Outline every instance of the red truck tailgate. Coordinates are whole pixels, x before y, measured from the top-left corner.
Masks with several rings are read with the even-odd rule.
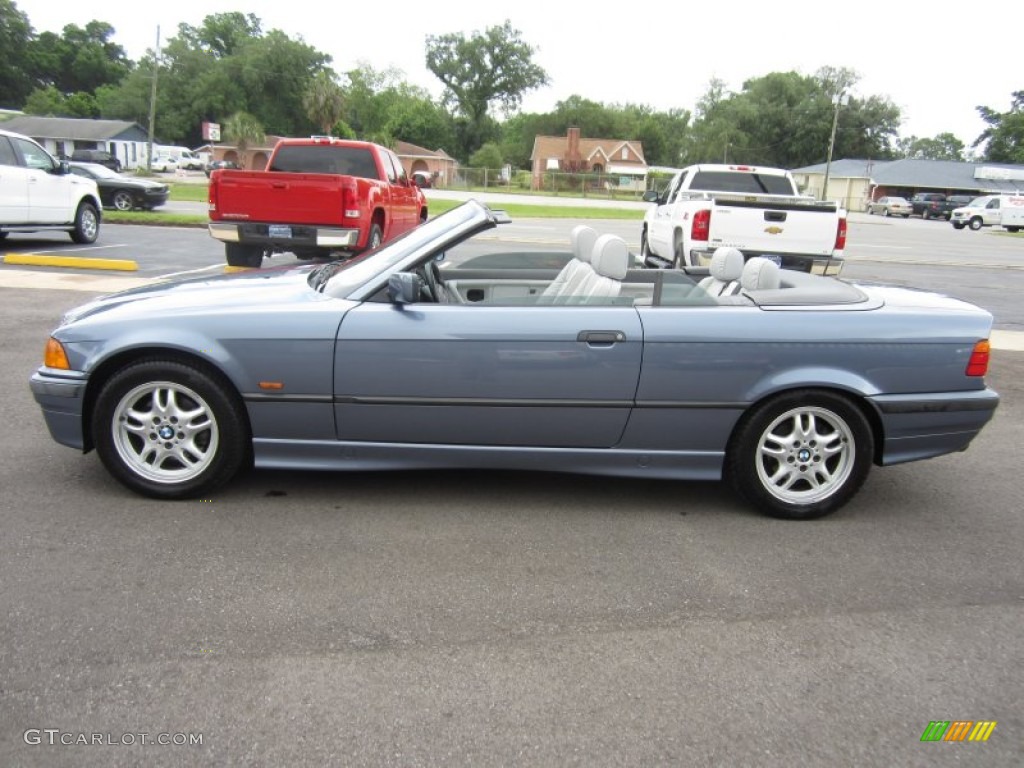
[[[343,225],[343,183],[335,176],[316,174],[255,171],[218,171],[212,183],[216,184],[215,211],[210,210],[210,218],[214,220],[275,222],[280,221],[298,224],[324,224]]]

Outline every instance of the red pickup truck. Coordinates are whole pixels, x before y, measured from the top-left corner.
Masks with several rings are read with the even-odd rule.
[[[417,226],[427,219],[427,204],[421,190],[408,178],[398,158],[390,149],[373,143],[314,136],[308,139],[283,139],[278,142],[264,171],[217,169],[211,175],[209,187],[209,233],[225,243],[226,261],[231,266],[260,267],[263,257],[279,252],[291,252],[303,260],[320,256],[347,256],[376,247]]]

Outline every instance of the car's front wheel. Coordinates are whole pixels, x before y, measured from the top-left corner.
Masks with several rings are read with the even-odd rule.
[[[983,220],[979,217],[975,217],[969,220],[969,226],[972,231],[977,231],[981,229],[983,225]]]
[[[113,207],[119,211],[125,212],[133,209],[134,205],[132,197],[130,193],[125,191],[117,191],[112,199]]]
[[[828,391],[798,390],[782,394],[763,403],[744,417],[733,436],[727,460],[727,473],[738,492],[767,515],[787,519],[813,519],[833,512],[852,498],[862,485],[869,471],[874,449],[872,431],[864,414],[845,397]]]
[[[249,454],[249,431],[242,406],[224,384],[211,375],[190,364],[174,361],[153,359],[132,364],[115,374],[101,389],[93,412],[92,432],[96,449],[107,470],[125,486],[146,496],[169,499],[186,498],[206,494],[228,481],[239,471]]]
[[[72,241],[78,244],[90,244],[96,241],[99,233],[100,219],[97,208],[90,202],[84,201],[79,204],[74,221],[74,226],[70,234]]]

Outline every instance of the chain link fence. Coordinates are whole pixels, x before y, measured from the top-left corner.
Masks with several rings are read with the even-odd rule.
[[[446,187],[450,189],[470,190],[484,190],[526,194],[535,193],[605,199],[640,200],[645,190],[646,177],[590,172],[573,173],[550,171],[535,175],[530,171],[507,169],[489,169],[460,167],[454,177],[447,180]]]

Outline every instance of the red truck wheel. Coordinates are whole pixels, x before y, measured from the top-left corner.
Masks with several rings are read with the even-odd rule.
[[[248,245],[244,245],[236,243],[225,243],[226,257],[226,261],[229,266],[239,267],[260,268],[263,257],[263,249],[257,246]]]

